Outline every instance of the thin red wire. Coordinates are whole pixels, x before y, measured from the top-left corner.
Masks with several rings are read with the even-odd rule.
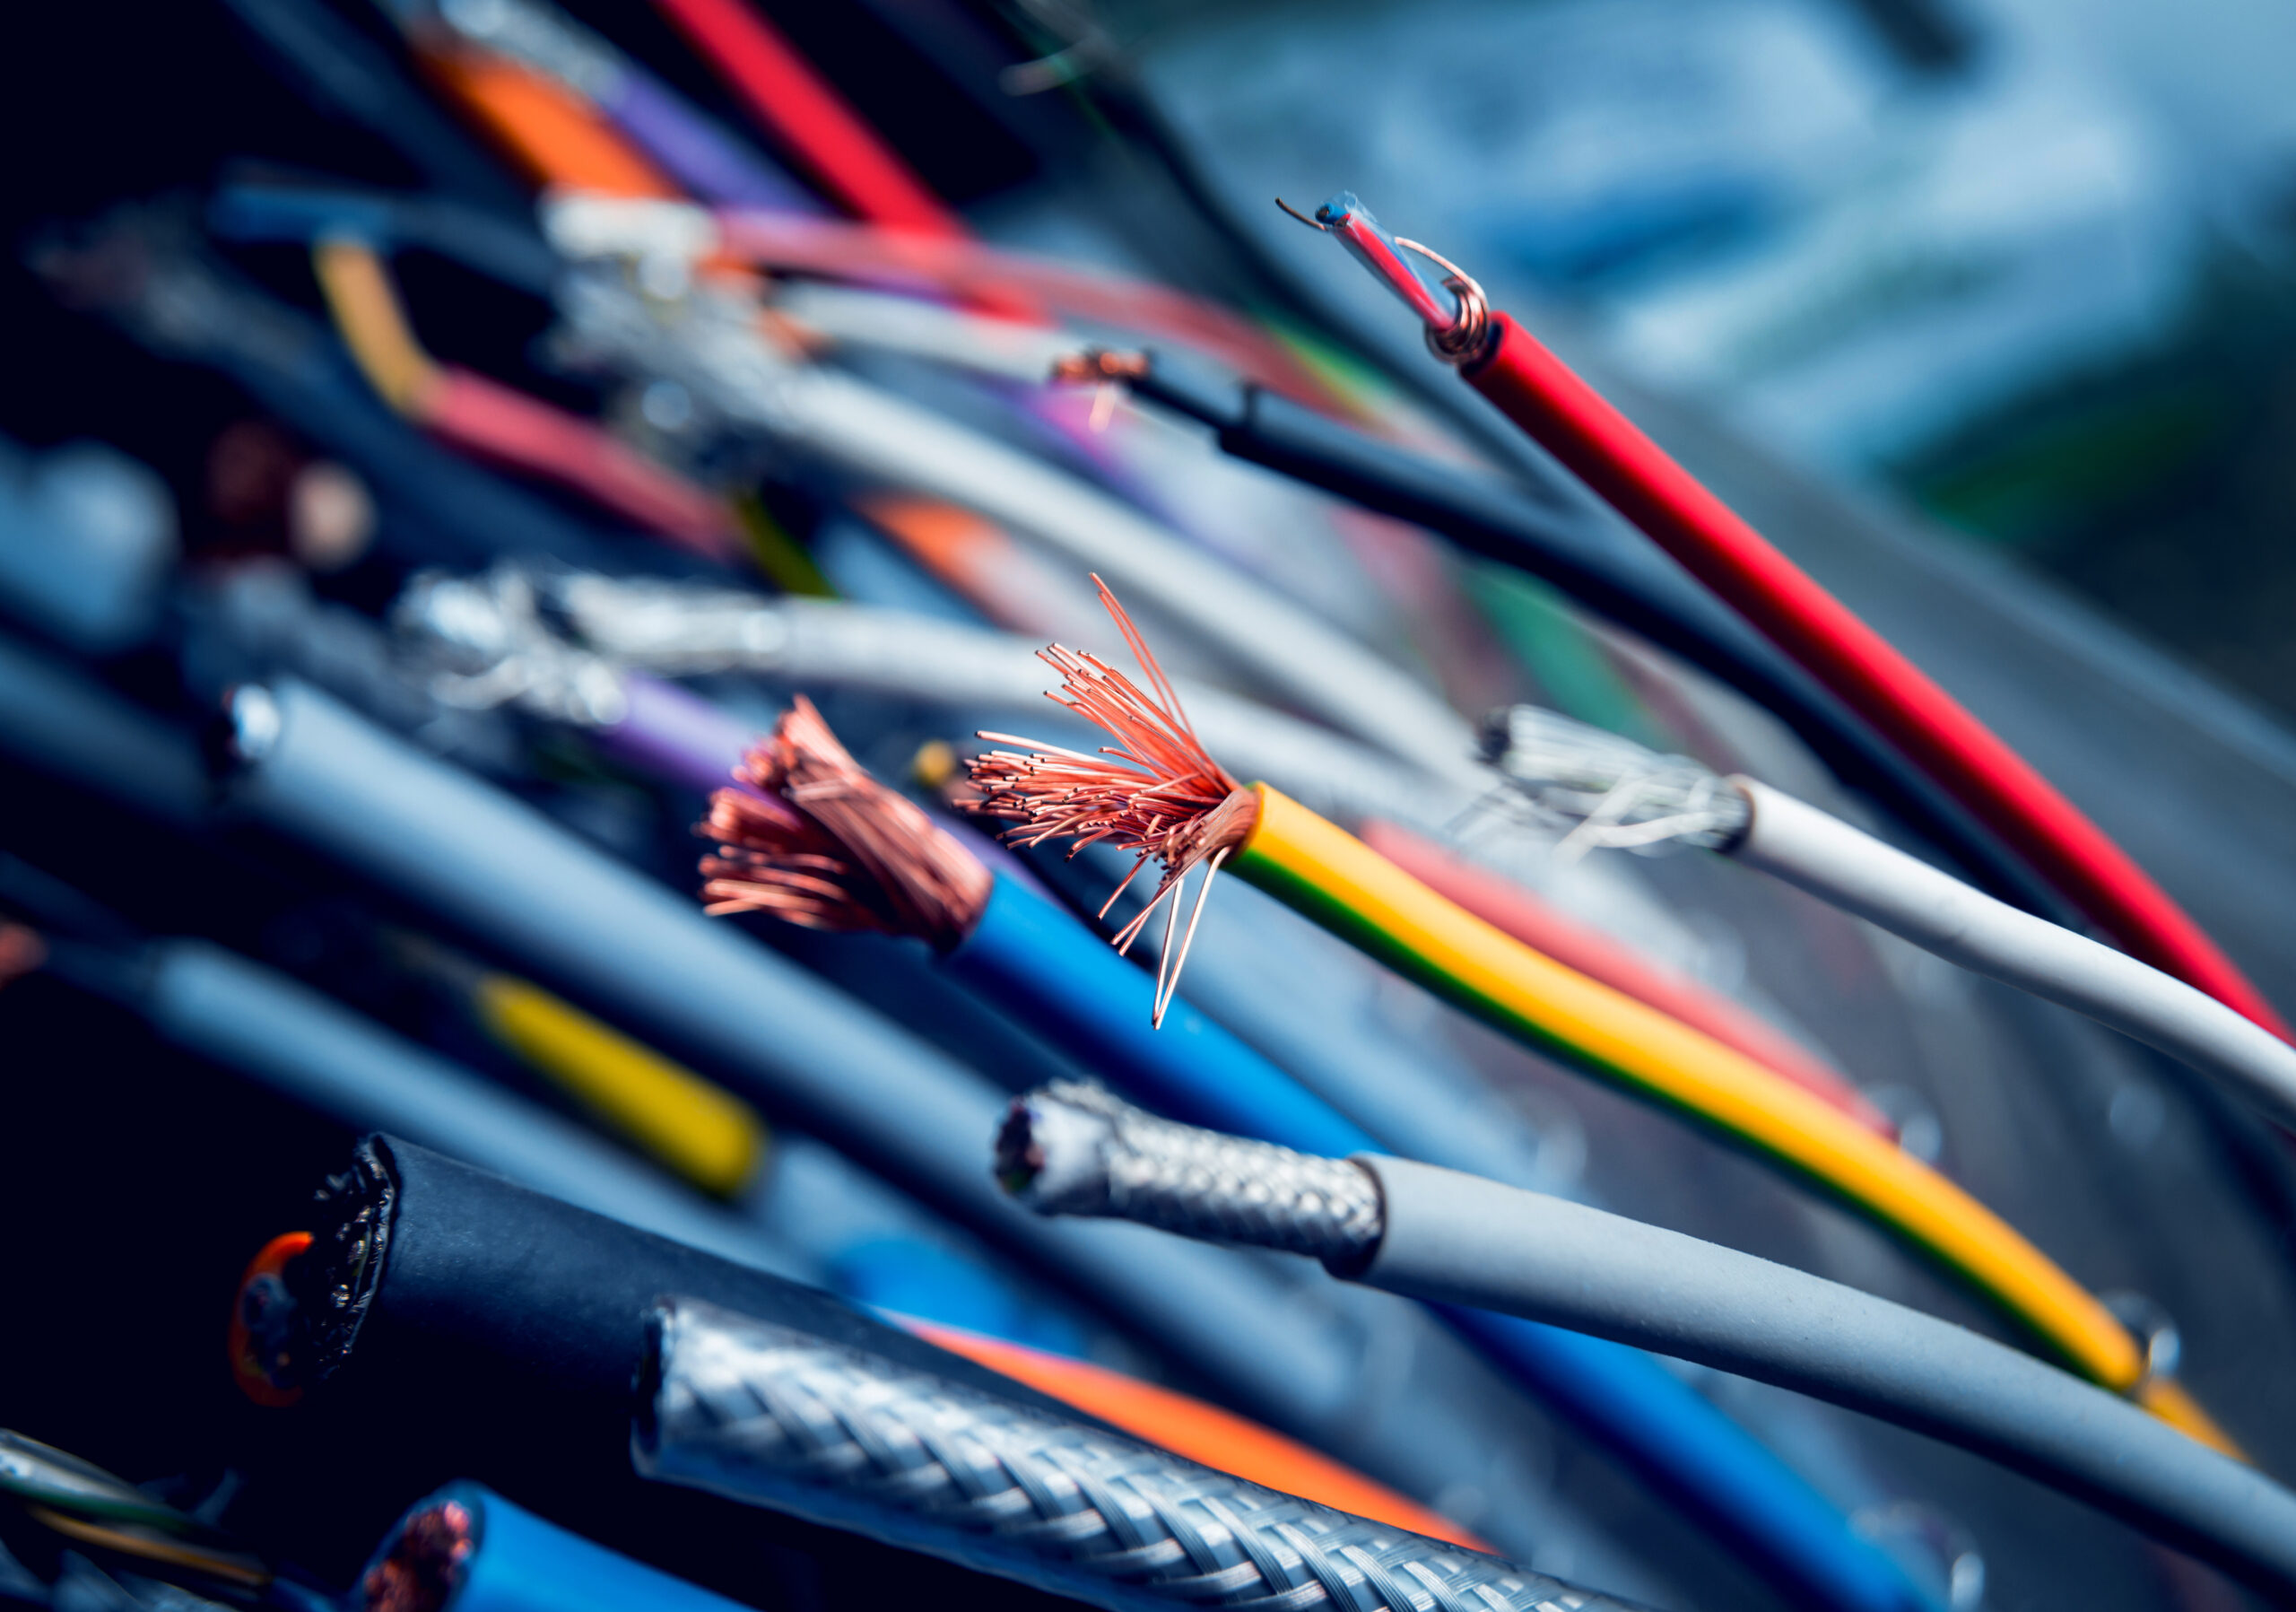
[[[2217,945],[2131,858],[2016,753],[1858,617],[1786,557],[1506,314],[1492,313],[1490,354],[1463,370],[1465,379],[1525,431],[1871,722],[1975,815],[2012,844],[2045,878],[2137,956],[2187,981],[2285,1038],[2289,1026]]]
[[[962,237],[966,227],[770,23],[741,0],[656,0],[657,4],[713,64],[760,121],[851,213],[883,226],[931,235]]]

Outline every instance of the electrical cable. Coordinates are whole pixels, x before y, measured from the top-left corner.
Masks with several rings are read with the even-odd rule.
[[[629,1459],[630,1389],[642,1360],[641,1312],[662,1292],[705,1293],[715,1302],[1069,1416],[1107,1404],[1170,1412],[1181,1441],[1209,1464],[1294,1480],[1323,1503],[1364,1502],[1397,1527],[1428,1517],[1422,1508],[1336,1462],[1186,1396],[992,1339],[961,1337],[953,1354],[939,1346],[950,1329],[905,1320],[899,1331],[822,1293],[585,1212],[391,1137],[373,1137],[319,1196],[317,1234],[241,1287],[261,1285],[257,1308],[272,1346],[240,1372],[242,1388],[309,1390],[296,1414],[317,1432],[347,1415],[388,1416],[403,1404],[443,1461],[479,1462],[540,1503],[590,1521],[599,1511],[623,1518],[622,1537],[664,1520],[639,1512]],[[274,1382],[261,1362],[283,1358],[298,1363]],[[340,1285],[352,1296],[339,1307],[328,1296]],[[1028,1386],[1000,1368],[1018,1362]]]
[[[1344,1337],[1270,1308],[1257,1276],[1216,1258],[1175,1260],[1159,1241],[1064,1236],[1012,1206],[984,1175],[965,1140],[993,1127],[1003,1099],[994,1087],[753,942],[705,919],[681,897],[580,841],[525,806],[379,732],[307,686],[291,684],[236,693],[225,745],[235,763],[227,795],[238,815],[346,866],[542,983],[755,1102],[768,1115],[829,1144],[1022,1263],[1051,1277],[1217,1386],[1226,1401],[1264,1421],[1319,1439],[1374,1474],[1414,1488],[1416,1465],[1448,1438],[1474,1447],[1489,1430],[1465,1420],[1467,1407],[1430,1394],[1409,1426],[1366,1426],[1350,1416],[1353,1369]],[[1446,1393],[1473,1392],[1469,1380],[1443,1385]]]
[[[1838,1198],[1963,1280],[2082,1375],[2142,1401],[2196,1437],[2229,1449],[2228,1439],[2176,1383],[2148,1378],[2144,1354],[2113,1314],[2005,1222],[1954,1184],[1816,1097],[1705,1034],[1547,957],[1449,902],[1326,820],[1264,783],[1243,788],[1204,749],[1137,630],[1104,588],[1104,600],[1145,675],[1152,695],[1099,663],[1056,648],[1045,658],[1065,678],[1057,701],[1106,729],[1118,745],[1094,757],[1073,751],[994,752],[970,763],[984,815],[1008,822],[1022,844],[1086,835],[1163,865],[1162,879],[1135,928],[1168,901],[1167,936],[1171,934],[1189,873],[1204,866],[1196,912],[1222,866],[1440,997],[1518,1041],[1680,1113]],[[1160,957],[1160,988],[1185,963],[1186,940]]]
[[[1542,901],[1532,892],[1401,826],[1372,820],[1359,826],[1363,843],[1441,896],[1522,944],[1672,1016],[1776,1072],[1838,1108],[1887,1139],[1897,1140],[1897,1125],[1837,1068],[1726,995],[1669,970]]]
[[[1471,733],[1439,696],[1293,601],[1196,547],[1116,498],[1047,463],[858,379],[816,368],[793,368],[771,357],[744,320],[713,316],[700,305],[672,323],[625,290],[589,277],[570,282],[565,310],[576,329],[637,370],[664,372],[715,403],[732,420],[769,434],[787,448],[823,458],[848,475],[917,492],[970,509],[1136,593],[1296,708],[1464,789],[1480,785]]]
[[[671,197],[678,188],[650,160],[626,143],[601,114],[570,91],[522,64],[488,50],[453,44],[421,52],[424,65],[459,101],[532,180],[540,185],[559,185],[595,194],[632,197]]]
[[[1201,1606],[1206,1599],[1359,1612],[1421,1612],[1427,1605],[1560,1612],[1564,1607],[1609,1611],[1625,1605],[1494,1558],[1259,1487],[1063,1417],[773,1323],[679,1295],[653,1310],[631,1456],[644,1476],[891,1539],[976,1569],[1119,1612]]]
[[[339,236],[320,238],[311,248],[315,274],[349,351],[384,400],[448,443],[472,454],[559,484],[707,558],[726,560],[741,549],[731,515],[722,500],[648,459],[596,425],[458,366],[439,364],[421,349],[378,255],[362,241]]]
[[[1685,757],[1654,757],[1639,746],[1545,711],[1519,708],[1494,725],[1492,750],[1500,771],[1534,810],[1581,826],[1598,810],[1624,832],[1700,845],[1775,876],[1956,964],[2072,1009],[2187,1065],[2285,1128],[2296,1132],[2296,1050],[2218,1000],[2120,951],[2008,906],[1790,795],[1743,775],[1722,780]],[[1682,802],[1693,790],[1701,796],[1700,810],[1685,814]]]
[[[738,0],[656,0],[657,7],[676,25],[738,96],[759,126],[849,212],[883,227],[921,236],[961,237],[966,227],[769,22]]]
[[[1959,965],[2063,1005],[2183,1062],[2214,1081],[2288,1131],[2296,1131],[2296,1047],[2221,1000],[2128,954],[2004,904],[1833,817],[1765,784],[1740,776],[1728,780],[1751,807],[1744,830],[1726,850],[1733,859],[1775,876]]]
[[[474,1074],[277,972],[201,940],[160,940],[124,953],[50,937],[49,972],[138,1015],[168,1042],[231,1070],[353,1129],[385,1126],[532,1187],[745,1264],[788,1264],[754,1225],[697,1199],[571,1122],[491,1085]]]
[[[765,1128],[747,1104],[529,982],[500,972],[478,971],[468,984],[473,1008],[491,1035],[552,1077],[604,1122],[682,1179],[718,1198],[732,1198],[751,1183],[766,1152]]]
[[[798,185],[606,40],[552,8],[517,0],[494,0],[476,4],[449,2],[421,19],[442,22],[465,40],[514,58],[593,106],[683,190],[713,204],[768,208],[809,208],[813,203]]]
[[[1526,492],[1377,439],[1261,388],[1211,385],[1150,355],[1094,354],[1091,365],[1114,368],[1135,394],[1210,425],[1222,449],[1384,514],[1421,526],[1470,552],[1536,575],[1583,607],[1716,678],[1782,721],[1848,786],[1863,790],[1954,860],[1988,891],[2031,911],[2047,912],[2057,904],[2050,892],[1954,800],[1888,745],[1827,689],[1665,555],[1624,537],[1613,519],[1566,485]]]
[[[556,1526],[474,1483],[455,1483],[427,1497],[408,1511],[379,1545],[347,1602],[348,1612],[740,1612],[740,1604],[604,1547],[571,1530]]]
[[[125,207],[88,227],[54,232],[32,243],[30,265],[65,305],[106,316],[159,356],[213,366],[246,390],[256,403],[327,454],[350,465],[378,494],[388,538],[401,553],[417,560],[482,562],[505,553],[543,556],[595,568],[608,564],[615,548],[606,533],[570,517],[437,445],[379,402],[333,335],[198,252],[182,219],[165,207]]]
[[[1309,1254],[1339,1276],[1421,1298],[1536,1318],[1788,1388],[1959,1444],[2098,1506],[2278,1599],[2296,1595],[2296,1494],[2092,1385],[1965,1329],[1786,1267],[1589,1207],[1422,1163],[1382,1157],[1321,1158],[1161,1120],[1091,1087],[1067,1084],[1018,1099],[997,1146],[1000,1174],[1041,1213],[1114,1216],[1189,1236]]]
[[[900,287],[976,301],[1020,296],[1056,312],[1201,351],[1284,396],[1345,410],[1344,401],[1274,335],[1229,309],[1163,285],[962,239],[920,236],[827,218],[756,209],[709,210],[693,205],[570,195],[544,200],[541,217],[552,241],[569,257],[626,257],[689,262],[727,257],[771,273]],[[974,322],[1039,329],[1033,323],[975,315]]]
[[[1222,1029],[1126,964],[1050,901],[990,870],[921,809],[866,775],[802,696],[714,799],[705,828],[718,849],[701,864],[711,913],[754,911],[819,929],[888,932],[932,944],[951,973],[1091,1069],[1170,1113],[1305,1149],[1349,1153],[1377,1148],[1374,1139]],[[1913,1608],[1921,1599],[1900,1573],[1770,1453],[1648,1360],[1567,1333],[1487,1317],[1457,1329],[1495,1363],[1788,1595],[1808,1604],[1838,1608]]]
[[[794,685],[867,690],[959,710],[1032,710],[1044,703],[1039,640],[916,614],[810,598],[770,598],[726,588],[561,571],[537,578],[537,589],[589,647],[611,661],[672,678],[742,671]],[[1201,730],[1259,775],[1276,779],[1319,809],[1350,821],[1376,815],[1439,832],[1490,787],[1486,773],[1470,794],[1397,767],[1389,758],[1354,741],[1205,684],[1181,684]],[[744,746],[722,753],[728,764]]]
[[[1319,207],[1314,224],[1337,236],[1422,317],[1431,348],[1530,436],[1832,690],[2024,857],[2042,876],[2140,957],[2214,997],[2286,1041],[2292,1030],[2219,947],[2137,864],[2038,771],[1919,669],[1748,525],[1504,312],[1492,310],[1471,278],[1423,248],[1387,237],[1352,196],[1344,193]],[[1396,248],[1403,245],[1444,266],[1457,308],[1443,309]]]
[[[908,1316],[885,1317],[929,1343],[979,1364],[1179,1457],[1276,1489],[1471,1549],[1489,1549],[1480,1540],[1448,1520],[1307,1446],[1200,1400],[1083,1359]]]

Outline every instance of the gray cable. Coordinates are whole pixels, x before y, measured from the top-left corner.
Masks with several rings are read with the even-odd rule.
[[[2011,907],[1794,797],[1749,778],[1728,780],[1752,806],[1748,823],[1727,853],[1962,967],[2068,1007],[2169,1055],[2220,1083],[2283,1127],[2296,1130],[2296,1049],[2215,998],[2112,947]]]
[[[691,1299],[668,1299],[651,1316],[645,1380],[651,1390],[633,1434],[633,1462],[643,1475],[848,1529],[1118,1612],[1213,1606],[1301,1612],[1592,1612],[1626,1605],[1473,1551],[1269,1490],[1127,1440],[778,1325],[751,1320]]]
[[[959,709],[1051,712],[1044,693],[1057,680],[1037,655],[1043,644],[1029,638],[897,611],[802,598],[774,599],[732,589],[579,573],[558,575],[541,584],[583,639],[599,653],[621,664],[671,676],[745,670],[798,684],[868,689]],[[1269,780],[1318,811],[1350,821],[1376,817],[1439,830],[1472,804],[1474,794],[1404,766],[1361,744],[1212,686],[1181,683],[1182,704],[1209,750],[1239,776]]]
[[[1938,1319],[1783,1266],[1568,1201],[1417,1163],[1377,1156],[1326,1161],[1157,1119],[1100,1094],[1061,1085],[1016,1101],[998,1137],[999,1172],[1022,1198],[1046,1212],[1120,1215],[1187,1235],[1318,1251],[1336,1275],[1423,1300],[1492,1310],[1592,1334],[1785,1387],[1958,1444],[2086,1501],[2278,1598],[2296,1597],[2296,1495],[2122,1400],[2030,1356]],[[1362,1178],[1352,1189],[1334,1174],[1343,1169]]]
[[[570,323],[597,355],[639,369],[669,373],[730,419],[857,476],[960,503],[1101,575],[1121,597],[1187,623],[1201,639],[1301,710],[1452,782],[1474,787],[1473,732],[1443,700],[1356,640],[1272,588],[1197,548],[1121,501],[1039,459],[845,373],[778,361],[757,334],[750,310],[698,291],[677,304],[648,303],[607,275],[570,276],[561,301]]]

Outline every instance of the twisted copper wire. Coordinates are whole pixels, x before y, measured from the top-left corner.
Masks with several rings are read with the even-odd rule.
[[[914,803],[874,780],[846,751],[811,702],[799,694],[770,738],[750,750],[736,773],[738,783],[713,795],[709,817],[697,831],[718,841],[718,852],[702,859],[703,894],[712,914],[757,910],[808,928],[836,931],[865,930],[921,937],[945,950],[971,932],[987,901],[992,878],[984,865]]]

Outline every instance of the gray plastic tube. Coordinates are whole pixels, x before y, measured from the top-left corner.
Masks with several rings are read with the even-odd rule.
[[[2064,1006],[2184,1062],[2284,1127],[2296,1131],[2296,1049],[2208,995],[2108,945],[2011,907],[1790,796],[1749,778],[1728,780],[1751,805],[1750,821],[1727,854],[1957,964]]]
[[[1378,1182],[1382,1225],[1375,1246],[1344,1271],[1355,1279],[1420,1299],[1488,1309],[1565,1327],[1801,1391],[1966,1447],[2108,1511],[2283,1601],[2296,1598],[2296,1495],[2118,1399],[2037,1360],[1952,1324],[1786,1267],[1592,1208],[1424,1164],[1367,1155],[1352,1161]]]

